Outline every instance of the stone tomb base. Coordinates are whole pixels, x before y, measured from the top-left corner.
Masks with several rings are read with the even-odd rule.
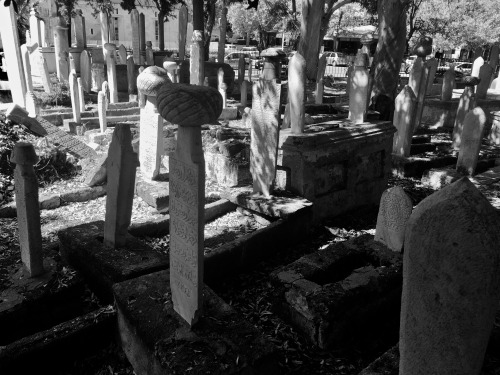
[[[104,246],[103,242],[104,224],[103,220],[79,225],[61,230],[58,234],[60,245],[60,252],[64,260],[80,271],[95,293],[105,300],[110,301],[112,296],[111,287],[114,283],[137,277],[144,274],[168,268],[169,262],[168,256],[160,254],[133,236],[128,235],[126,245],[121,248],[115,249]]]
[[[384,245],[374,241],[373,236],[365,235],[355,239],[331,245],[327,248],[305,256],[292,263],[273,272],[271,278],[276,294],[276,307],[280,315],[294,326],[312,343],[322,348],[343,347],[353,345],[359,348],[365,345],[372,346],[374,341],[378,345],[391,344],[398,340],[401,289],[402,285],[402,257],[400,253],[393,252]]]
[[[135,192],[137,196],[144,200],[148,205],[155,208],[159,212],[167,212],[169,207],[169,191],[168,174],[164,173],[159,175],[160,180],[156,181],[146,179],[141,176],[139,167],[136,176]]]
[[[171,373],[182,374],[275,374],[279,373],[274,346],[265,340],[262,334],[250,324],[244,320],[209,288],[205,286],[203,292],[203,304],[204,314],[191,330],[173,309],[168,270],[158,272],[116,284],[113,288],[118,314],[118,322],[122,346],[137,375],[155,375]]]

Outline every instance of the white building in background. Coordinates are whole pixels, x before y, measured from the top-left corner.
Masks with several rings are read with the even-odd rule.
[[[120,0],[112,0],[114,6],[114,10],[110,20],[110,42],[114,43],[118,46],[122,44],[128,49],[132,49],[132,36],[131,15],[120,7]],[[81,9],[85,20],[87,46],[99,46],[102,44],[101,39],[101,27],[99,17],[95,18],[92,14],[93,10],[86,1],[79,1],[75,9]],[[158,49],[159,39],[159,30],[158,11],[156,7],[150,6],[148,7],[138,7],[137,10],[145,15],[145,27],[146,41],[151,41],[154,49]],[[53,46],[53,33],[50,29],[55,25],[56,9],[55,4],[53,0],[40,2],[37,7],[39,15],[45,22],[45,32],[46,40],[51,41]],[[164,23],[164,42],[166,50],[178,50],[178,9],[173,17],[169,18],[168,22]],[[192,22],[189,17],[188,24],[187,41],[191,40],[192,28]],[[74,35],[74,27],[72,27],[72,32],[73,36],[71,42],[72,46],[76,43]]]

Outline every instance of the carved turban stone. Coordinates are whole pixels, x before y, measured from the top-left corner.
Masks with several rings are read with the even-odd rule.
[[[159,89],[163,84],[167,83],[171,83],[168,73],[165,69],[155,66],[150,66],[137,76],[137,87],[140,92],[145,95],[150,96],[156,96]]]
[[[157,93],[157,103],[158,111],[164,119],[174,124],[181,126],[201,126],[201,125],[215,122],[218,118],[222,111],[223,101],[222,97],[218,90],[211,87],[186,84],[164,84]]]

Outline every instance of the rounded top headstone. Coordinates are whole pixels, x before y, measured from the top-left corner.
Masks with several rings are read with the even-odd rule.
[[[474,86],[480,83],[480,78],[473,76],[465,76],[464,78],[463,76],[462,82],[467,86]]]
[[[167,83],[171,83],[167,70],[156,66],[150,66],[145,69],[138,75],[137,80],[137,87],[140,92],[145,95],[150,96],[156,96],[158,91],[163,84]]]
[[[368,44],[373,42],[374,41],[374,37],[372,33],[366,33],[361,36],[360,41],[363,44]]]
[[[281,59],[285,57],[286,55],[286,53],[280,49],[274,48],[269,48],[264,50],[263,50],[260,55],[262,57],[277,58]]]
[[[146,47],[148,48],[152,48],[152,42],[151,41],[147,41],[146,43]]]
[[[116,44],[110,43],[105,43],[104,46],[105,49],[109,51],[115,51],[116,49]]]
[[[35,164],[40,160],[36,154],[34,147],[31,143],[25,142],[19,142],[15,144],[10,160],[13,163],[21,165],[33,165]]]
[[[432,50],[433,38],[424,36],[419,38],[416,44],[413,49],[413,54],[415,54],[419,57],[423,58],[432,53]]]

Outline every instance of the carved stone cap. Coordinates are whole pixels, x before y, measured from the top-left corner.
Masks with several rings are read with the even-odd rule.
[[[10,160],[13,163],[21,165],[33,165],[37,163],[39,159],[32,144],[27,142],[19,142],[15,144]]]
[[[422,57],[423,58],[431,54],[432,50],[433,38],[424,36],[419,38],[415,46],[414,45],[413,53],[417,55],[418,57]]]
[[[222,111],[223,100],[221,95],[217,89],[211,87],[185,84],[177,84],[165,83],[159,90],[157,96],[157,103],[158,111],[164,119],[174,124],[191,127],[199,126],[215,122]]]
[[[145,69],[138,75],[137,80],[137,87],[140,92],[145,95],[150,96],[155,96],[162,85],[166,83],[171,83],[168,73],[165,69],[155,66],[150,66]]]
[[[480,83],[480,78],[473,76],[465,76],[464,78],[463,76],[462,82],[467,86],[474,86]]]
[[[262,51],[260,55],[262,57],[272,57],[281,59],[285,57],[286,55],[287,54],[283,51],[279,49],[275,48],[269,48],[267,49]]]

